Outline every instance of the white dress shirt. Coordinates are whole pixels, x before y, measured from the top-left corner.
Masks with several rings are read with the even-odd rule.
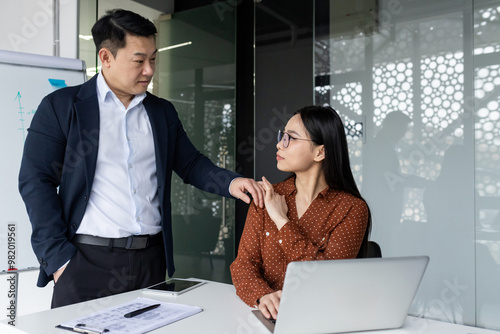
[[[142,234],[155,234],[161,231],[160,223],[161,219],[160,215],[154,144],[151,125],[143,103],[146,94],[136,95],[127,109],[110,89],[101,72],[97,79],[97,90],[100,120],[99,125],[99,142],[96,169],[90,196],[83,219],[76,233],[103,237],[116,238]]]

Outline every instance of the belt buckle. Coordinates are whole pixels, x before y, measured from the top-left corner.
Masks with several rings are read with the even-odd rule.
[[[128,237],[127,237],[125,249],[143,249],[148,247],[149,236],[130,236]]]

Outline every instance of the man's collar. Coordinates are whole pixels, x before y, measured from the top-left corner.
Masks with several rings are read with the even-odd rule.
[[[111,90],[104,77],[101,70],[97,75],[97,90],[98,98],[100,102],[105,102],[106,98],[110,93],[112,97],[112,98],[116,100],[116,101],[120,101],[119,100],[115,93]],[[141,94],[135,95],[134,99],[137,100],[134,104],[135,105],[142,102],[146,96],[146,92]]]
[[[102,72],[97,73],[97,92],[99,101],[104,102],[108,93],[112,92],[103,76]]]

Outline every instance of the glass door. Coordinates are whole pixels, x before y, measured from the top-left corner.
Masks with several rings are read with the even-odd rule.
[[[173,103],[188,135],[194,145],[217,165],[235,171],[235,12],[226,12],[223,17],[219,16],[213,5],[160,17],[159,23],[157,69],[153,92]],[[172,213],[176,277],[194,277],[231,283],[229,266],[234,258],[234,201],[212,195],[185,184],[175,173],[172,180]]]

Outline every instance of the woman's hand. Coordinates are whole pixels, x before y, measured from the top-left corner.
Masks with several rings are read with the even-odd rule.
[[[262,184],[264,188],[265,194],[264,201],[266,210],[278,229],[279,231],[288,221],[287,213],[288,211],[288,207],[285,200],[284,196],[275,193],[272,185],[264,176],[262,179]]]
[[[265,317],[269,319],[271,318],[276,319],[278,313],[282,290],[278,290],[278,291],[262,296],[259,300],[259,305],[258,307],[261,312]]]

